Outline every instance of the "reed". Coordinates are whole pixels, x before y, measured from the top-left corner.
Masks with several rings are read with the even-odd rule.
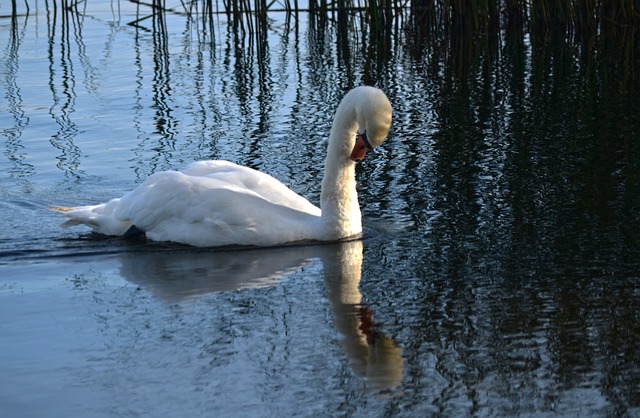
[[[410,9],[415,19],[427,25],[441,25],[463,33],[485,33],[499,29],[507,30],[511,28],[526,28],[532,31],[545,31],[550,30],[592,34],[597,32],[607,25],[623,26],[636,25],[640,22],[640,1],[634,0],[601,1],[595,0],[567,0],[563,1],[553,0],[411,0]]]
[[[351,43],[361,43],[367,48],[384,50],[392,41],[396,45],[405,44],[409,49],[426,50],[453,48],[450,52],[471,55],[476,52],[459,50],[479,45],[490,46],[494,49],[503,41],[523,39],[525,32],[532,39],[550,37],[569,40],[587,45],[604,38],[612,45],[616,44],[629,49],[629,56],[639,56],[636,52],[640,21],[640,0],[360,0],[307,0],[303,3],[298,0],[186,0],[172,1],[168,8],[166,0],[117,0],[122,2],[129,1],[138,4],[140,16],[129,24],[137,26],[152,18],[152,22],[165,22],[157,16],[170,13],[184,15],[199,23],[196,27],[214,42],[215,26],[219,15],[225,15],[240,42],[245,38],[254,46],[265,40],[270,24],[269,13],[287,13],[286,20],[296,19],[300,13],[308,13],[321,29],[332,24],[338,33],[337,41],[343,49]],[[85,9],[92,0],[46,0],[46,5],[51,4],[71,13],[82,13],[78,6]],[[19,0],[11,0],[13,15],[26,14]],[[28,14],[30,0],[23,0]],[[154,25],[153,30],[163,25]]]
[[[484,34],[495,31],[522,28],[532,31],[562,31],[580,36],[596,34],[608,27],[620,27],[637,26],[640,22],[640,0],[450,0],[308,0],[305,7],[301,6],[298,0],[180,0],[180,5],[167,8],[164,0],[119,0],[129,1],[148,6],[155,12],[164,12],[194,14],[194,10],[209,22],[213,22],[212,16],[225,13],[230,20],[240,24],[250,25],[255,30],[257,25],[264,21],[270,11],[283,11],[289,13],[309,12],[334,20],[340,15],[364,13],[366,23],[376,32],[390,28],[398,16],[410,16],[412,20],[430,31],[437,31],[437,26],[463,35]],[[81,3],[90,3],[92,0],[52,0],[53,6],[59,4],[64,8],[72,9]],[[13,15],[18,14],[19,4],[18,0],[11,0]],[[28,12],[30,0],[23,0]]]

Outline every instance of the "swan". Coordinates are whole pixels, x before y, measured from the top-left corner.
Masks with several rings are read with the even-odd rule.
[[[364,159],[366,152],[380,145],[386,139],[391,125],[392,109],[387,96],[379,89],[368,86],[359,86],[348,92],[337,108],[330,133],[321,186],[320,209],[273,177],[253,169],[222,160],[194,162],[181,171],[164,171],[155,173],[133,190],[123,196],[98,205],[51,208],[66,215],[65,227],[82,224],[101,234],[129,236],[143,234],[152,241],[168,241],[203,247],[238,245],[245,246],[273,246],[308,241],[336,241],[358,237],[362,231],[361,214],[356,190],[355,165]]]

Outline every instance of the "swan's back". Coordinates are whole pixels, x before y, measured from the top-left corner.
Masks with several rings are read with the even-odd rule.
[[[132,225],[142,231],[152,240],[178,242],[198,246],[253,245],[267,246],[308,239],[316,234],[319,227],[320,209],[303,198],[269,175],[225,161],[205,161],[192,164],[182,171],[166,171],[155,173],[135,189],[119,199],[114,199],[101,205],[72,208],[65,213],[70,218],[65,225],[86,224],[98,232],[110,235],[123,235]]]

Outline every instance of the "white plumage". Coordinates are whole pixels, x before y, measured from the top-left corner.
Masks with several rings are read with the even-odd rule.
[[[315,206],[269,175],[225,161],[205,161],[193,163],[181,171],[166,171],[155,173],[135,189],[123,196],[103,204],[70,208],[55,208],[69,218],[63,226],[83,224],[102,234],[122,235],[134,226],[152,240],[178,242],[198,246],[246,245],[269,246],[302,241],[334,241],[356,236],[362,232],[360,210],[357,198],[355,178],[355,163],[363,158],[367,149],[380,145],[386,137],[391,123],[391,106],[383,92],[372,87],[358,87],[347,94],[338,107],[330,135],[322,185],[321,208]]]

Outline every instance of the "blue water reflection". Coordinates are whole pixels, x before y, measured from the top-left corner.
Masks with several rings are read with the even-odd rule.
[[[640,413],[640,359],[637,351],[640,319],[640,141],[638,57],[621,45],[639,43],[636,31],[577,41],[549,34],[507,33],[470,40],[424,31],[411,20],[400,20],[397,32],[374,35],[358,30],[361,20],[329,20],[313,14],[270,14],[268,26],[250,33],[217,16],[211,26],[178,13],[152,14],[147,6],[121,1],[85,1],[79,13],[39,1],[20,17],[0,17],[0,212],[0,360],[7,376],[0,384],[0,409],[16,416],[220,415],[225,416],[634,416]],[[326,142],[333,112],[344,92],[361,83],[383,87],[395,108],[390,139],[358,166],[359,194],[367,233],[365,240],[337,245],[263,250],[215,251],[106,238],[78,230],[63,230],[49,206],[98,203],[123,194],[157,170],[179,169],[196,160],[222,158],[266,171],[317,204]]]

